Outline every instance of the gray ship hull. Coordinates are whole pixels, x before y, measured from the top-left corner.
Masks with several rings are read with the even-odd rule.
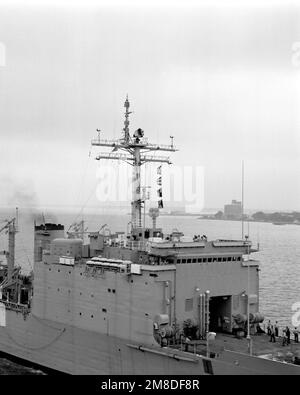
[[[22,314],[7,310],[5,327],[0,327],[0,351],[36,364],[70,374],[118,375],[186,375],[221,374],[229,375],[252,374],[300,374],[299,367],[232,352],[223,352],[219,358],[211,359],[180,351],[157,347],[153,348],[148,348],[114,337],[39,318],[31,314],[25,318]],[[211,361],[210,368],[207,372],[207,361]]]

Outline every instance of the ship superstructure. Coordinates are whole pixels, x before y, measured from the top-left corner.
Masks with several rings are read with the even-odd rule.
[[[66,234],[63,225],[47,223],[34,226],[34,280],[28,291],[28,300],[21,304],[17,293],[13,296],[8,293],[2,295],[1,305],[0,350],[45,366],[69,373],[116,374],[279,374],[285,372],[299,374],[299,367],[259,358],[251,354],[251,341],[247,355],[214,346],[214,340],[220,333],[232,336],[255,336],[263,319],[259,311],[259,263],[249,258],[251,253],[257,251],[248,238],[240,240],[219,240],[209,241],[205,235],[196,235],[189,239],[176,229],[169,234],[156,226],[158,210],[151,209],[152,227],[145,227],[142,220],[142,208],[145,203],[141,184],[141,166],[147,162],[170,163],[170,158],[153,155],[157,151],[175,152],[172,137],[170,145],[158,145],[147,142],[142,129],[137,129],[131,137],[129,126],[129,101],[126,97],[123,136],[118,140],[103,140],[99,134],[92,145],[113,148],[113,152],[98,154],[97,159],[113,159],[124,160],[133,166],[131,226],[127,234],[123,232],[111,233],[104,225],[98,232],[88,232],[89,243],[84,242],[85,229],[83,223],[75,225]]]

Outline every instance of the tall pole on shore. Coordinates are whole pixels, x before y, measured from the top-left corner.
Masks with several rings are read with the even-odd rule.
[[[242,160],[242,239],[244,239],[244,160]]]

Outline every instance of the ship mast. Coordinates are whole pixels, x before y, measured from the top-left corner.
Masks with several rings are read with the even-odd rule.
[[[125,110],[125,116],[123,132],[123,138],[114,140],[102,140],[98,129],[98,139],[93,139],[91,143],[93,146],[112,147],[113,151],[109,153],[100,153],[96,158],[96,160],[104,159],[117,160],[122,160],[131,165],[132,167],[132,191],[131,216],[132,230],[142,227],[142,204],[143,202],[141,198],[141,166],[147,162],[167,163],[171,164],[169,157],[163,156],[145,155],[146,152],[156,151],[175,152],[176,150],[173,144],[173,135],[171,138],[171,145],[161,145],[149,143],[147,138],[144,137],[144,131],[140,128],[135,131],[132,136],[130,135],[129,124],[129,115],[132,113],[129,111],[130,103],[127,96],[124,104]],[[115,152],[119,150],[125,151],[125,153]]]

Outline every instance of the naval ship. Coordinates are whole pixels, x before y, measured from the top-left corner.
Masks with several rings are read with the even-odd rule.
[[[132,165],[131,225],[127,232],[111,232],[105,227],[84,237],[84,226],[75,225],[67,233],[63,225],[51,223],[34,224],[34,268],[31,274],[25,276],[15,262],[15,236],[18,230],[17,217],[7,221],[1,231],[8,232],[8,250],[1,252],[8,258],[0,266],[0,351],[4,353],[43,367],[70,374],[133,375],[300,374],[300,366],[261,356],[267,353],[254,344],[262,335],[260,324],[265,320],[259,310],[259,262],[249,257],[256,250],[247,236],[237,240],[224,239],[208,240],[205,235],[189,238],[177,229],[168,234],[156,225],[162,201],[150,210],[153,225],[146,228],[142,216],[142,209],[146,202],[141,183],[141,168],[146,162],[171,164],[170,157],[156,155],[162,152],[176,152],[172,137],[169,145],[150,144],[141,127],[131,134],[129,127],[130,104],[127,96],[124,106],[125,112],[124,127],[120,139],[112,140],[102,139],[99,131],[97,138],[91,141],[93,146],[111,148],[110,152],[99,153],[96,159],[123,160]]]

